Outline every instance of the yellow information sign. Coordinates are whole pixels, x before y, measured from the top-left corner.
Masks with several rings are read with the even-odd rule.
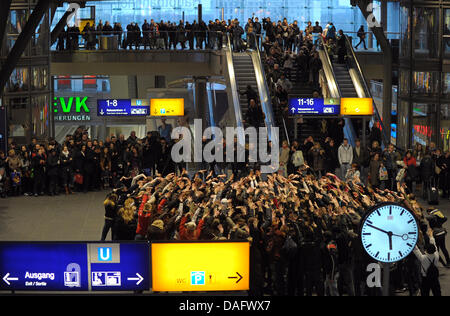
[[[370,98],[341,98],[341,115],[350,115],[354,116],[373,115],[373,100]]]
[[[249,258],[250,242],[189,242],[187,243],[152,243],[151,247],[152,269],[152,291],[163,291],[242,291],[249,290]]]
[[[184,98],[152,98],[150,101],[150,110],[151,116],[184,116]]]

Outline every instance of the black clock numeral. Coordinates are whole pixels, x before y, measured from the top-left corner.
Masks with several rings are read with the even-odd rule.
[[[401,251],[399,251],[399,254],[401,258],[403,255]]]
[[[406,244],[410,247],[411,247],[413,246],[409,243]]]
[[[376,259],[378,257],[380,252],[377,252],[375,255]]]
[[[408,221],[408,224],[412,223],[414,220],[413,218],[412,220]]]
[[[365,247],[368,248],[369,248],[373,245],[371,244],[370,244]]]
[[[388,260],[390,260],[390,253],[388,253]]]

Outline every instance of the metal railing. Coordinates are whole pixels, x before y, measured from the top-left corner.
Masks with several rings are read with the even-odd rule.
[[[346,35],[345,37],[346,41],[347,55],[347,63],[349,67],[355,69],[358,76],[359,82],[362,85],[364,93],[364,97],[373,99],[372,100],[374,111],[374,115],[372,118],[372,123],[374,124],[376,123],[380,125],[382,130],[382,141],[384,144],[379,145],[387,147],[387,145],[391,143],[389,138],[386,135],[385,131],[386,131],[385,127],[376,105],[374,101],[369,87],[365,79],[360,65],[350,41]],[[390,128],[386,130],[388,130],[390,135]]]
[[[256,48],[254,56],[256,57],[252,59],[254,66],[255,74],[257,82],[260,95],[260,99],[261,105],[265,114],[265,122],[269,139],[274,143],[278,143],[278,135],[271,135],[271,127],[276,126],[271,101],[271,96],[269,88],[267,83],[266,76],[264,69],[258,44],[255,44]]]
[[[102,38],[116,38],[115,47],[111,50],[116,50],[134,48],[141,48],[175,50],[191,49],[196,50],[221,50],[219,37],[222,37],[222,46],[229,32],[191,31],[186,31],[160,31],[157,33],[151,32],[145,33],[141,31],[137,34],[132,32],[123,31],[117,32],[112,31],[108,32],[93,31],[92,33],[83,32],[66,32],[62,33],[51,47],[52,51],[71,50],[101,50],[100,43]],[[216,32],[215,36],[209,36]]]
[[[235,117],[236,121],[236,126],[239,127],[244,128],[243,121],[242,113],[240,103],[240,101],[234,68],[233,59],[233,53],[229,34],[227,34],[226,41],[227,45],[226,50],[226,59],[229,77],[230,83],[230,88],[232,95],[233,104]],[[241,145],[245,145],[245,139],[243,133],[238,133],[238,140]]]

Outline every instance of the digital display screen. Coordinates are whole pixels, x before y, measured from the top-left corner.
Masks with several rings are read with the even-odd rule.
[[[329,98],[325,99],[317,98],[290,98],[289,101],[289,115],[317,115],[324,116],[331,115],[331,116],[340,114],[340,100],[335,98]]]
[[[141,99],[98,99],[97,102],[97,115],[100,116],[146,116],[150,115],[150,109],[149,100]]]

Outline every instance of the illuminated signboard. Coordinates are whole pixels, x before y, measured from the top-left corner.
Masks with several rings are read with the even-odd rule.
[[[97,102],[97,112],[98,116],[149,116],[149,100],[143,99],[98,99]]]
[[[250,244],[247,242],[202,242],[182,243],[152,243],[151,247],[152,269],[152,291],[242,291],[249,290],[249,254]]]
[[[120,291],[149,290],[150,286],[149,265],[150,261],[150,251],[148,243],[69,243],[14,243],[2,242],[0,246],[0,290],[47,291]]]
[[[55,121],[91,121],[90,111],[89,107],[85,104],[89,97],[85,96],[86,97],[54,97],[53,107],[54,117]]]
[[[339,115],[340,111],[340,107],[339,106],[340,100],[336,98],[328,98],[324,99],[316,98],[290,98],[289,101],[289,111],[290,115],[318,115],[322,116],[331,115]]]
[[[341,115],[358,116],[373,115],[373,100],[370,98],[341,98],[340,102],[341,104]]]
[[[150,110],[151,116],[184,116],[184,98],[152,98],[150,101]]]

